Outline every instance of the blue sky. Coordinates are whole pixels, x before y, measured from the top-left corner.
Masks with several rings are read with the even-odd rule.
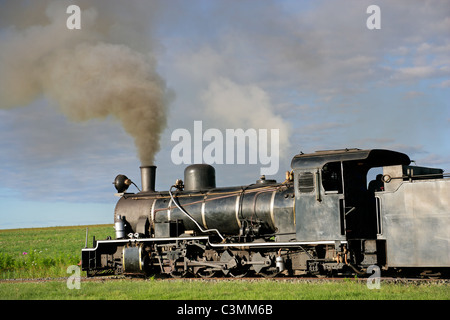
[[[280,171],[274,178],[282,180],[293,156],[300,152],[351,147],[393,149],[407,153],[418,165],[438,167],[450,171],[450,53],[450,4],[446,1],[270,1],[192,0],[140,1],[75,1],[0,1],[0,178],[0,229],[11,228],[112,223],[116,198],[112,182],[117,174],[126,174],[139,185],[140,160],[134,140],[115,113],[95,113],[89,117],[90,101],[110,90],[112,82],[118,86],[130,77],[110,72],[146,56],[144,66],[162,78],[167,103],[164,107],[166,123],[159,131],[159,150],[153,159],[157,169],[156,189],[165,191],[179,178],[183,178],[184,165],[173,165],[170,152],[176,143],[171,140],[171,132],[180,127],[193,132],[194,120],[201,120],[206,128],[276,128],[280,129]],[[260,165],[225,165],[216,165],[217,186],[250,184],[259,178]],[[79,54],[86,45],[99,49],[115,48],[114,56],[105,56],[106,63],[92,64],[92,70],[100,67],[94,87],[84,85],[83,69],[78,71]],[[82,30],[67,30],[65,9],[70,4],[78,4],[82,10]],[[369,30],[366,26],[367,6],[377,4],[381,10],[381,30]],[[148,78],[133,70],[137,80],[132,88]],[[130,54],[124,61],[116,52]]]

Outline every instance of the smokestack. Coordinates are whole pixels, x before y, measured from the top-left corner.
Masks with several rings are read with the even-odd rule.
[[[140,167],[141,173],[141,184],[142,192],[155,192],[155,186],[156,170],[157,166],[142,166]]]

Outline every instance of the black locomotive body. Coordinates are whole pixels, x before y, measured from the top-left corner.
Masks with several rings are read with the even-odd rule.
[[[90,276],[108,273],[136,275],[167,274],[176,277],[190,275],[208,277],[218,275],[240,276],[254,274],[266,276],[364,273],[369,266],[376,265],[385,270],[429,270],[445,273],[450,268],[450,179],[444,179],[443,170],[411,166],[409,157],[402,153],[386,150],[343,149],[296,155],[291,162],[292,171],[286,173],[286,180],[281,183],[261,177],[256,183],[245,186],[221,188],[216,187],[214,167],[204,164],[191,165],[185,169],[184,184],[180,179],[166,192],[155,191],[156,166],[141,167],[142,190],[135,194],[125,192],[131,181],[124,175],[117,176],[114,183],[120,195],[114,214],[116,239],[94,241],[93,248],[82,248],[82,268]],[[384,167],[380,180],[367,184],[367,173],[373,167]]]

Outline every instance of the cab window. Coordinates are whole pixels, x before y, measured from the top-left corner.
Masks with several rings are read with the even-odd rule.
[[[342,181],[341,162],[334,162],[332,163],[328,163],[323,167],[322,172],[322,183],[323,187],[326,192],[335,193],[342,193]]]

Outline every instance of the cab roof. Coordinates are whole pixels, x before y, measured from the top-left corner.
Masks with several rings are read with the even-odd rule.
[[[364,150],[356,148],[351,149],[325,150],[307,154],[302,153],[297,155],[292,159],[291,164],[292,169],[311,168],[321,168],[326,164],[332,162],[339,162],[356,161],[361,162],[370,167],[376,167],[392,165],[408,165],[412,162],[406,154],[394,151],[381,149],[372,149]]]

